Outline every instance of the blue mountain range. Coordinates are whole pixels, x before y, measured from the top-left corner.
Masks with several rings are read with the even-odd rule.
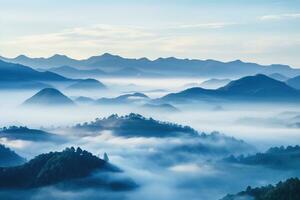
[[[259,74],[254,76],[247,76],[237,80],[232,81],[225,86],[214,90],[210,89],[205,89],[198,87],[192,88],[176,93],[172,93],[165,96],[157,100],[167,102],[186,102],[190,101],[217,100],[238,100],[249,101],[253,100],[272,101],[300,101],[300,91],[293,88],[289,86],[285,83],[271,78],[265,75]]]
[[[290,66],[277,64],[269,65],[261,65],[254,63],[241,62],[241,60],[237,60],[229,62],[224,62],[213,60],[183,59],[179,59],[174,57],[164,58],[159,58],[154,60],[150,60],[146,58],[141,58],[137,59],[133,58],[126,58],[116,55],[106,53],[99,56],[93,56],[87,59],[79,60],[73,59],[63,55],[57,55],[47,58],[30,58],[23,55],[15,58],[7,58],[1,57],[0,59],[6,61],[30,66],[36,68],[45,68],[43,69],[55,68],[63,66],[70,66],[68,70],[71,68],[88,70],[95,69],[101,70],[105,73],[120,70],[116,75],[120,76],[120,74],[125,76],[127,73],[134,74],[155,73],[155,76],[159,75],[172,76],[177,76],[218,77],[225,77],[253,75],[260,73],[269,75],[267,74],[279,73],[285,76],[291,77],[296,75],[300,75],[300,70],[291,68]],[[70,69],[74,72],[74,70]]]

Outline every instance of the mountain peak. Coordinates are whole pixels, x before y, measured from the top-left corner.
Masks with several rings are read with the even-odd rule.
[[[234,60],[227,63],[229,64],[243,64],[244,62],[242,60],[238,59],[236,60]]]
[[[69,59],[69,57],[65,55],[59,54],[54,54],[54,55],[48,58],[49,59]]]
[[[99,90],[107,89],[105,85],[101,82],[95,79],[88,78],[88,79],[79,80],[78,82],[73,84],[68,87],[68,89],[74,89],[72,90],[77,89],[81,90],[84,89],[84,90],[91,89],[101,89]]]
[[[14,58],[15,59],[21,60],[26,59],[31,59],[29,57],[23,54],[20,55]]]
[[[233,81],[232,81],[225,86],[218,89],[218,91],[225,92],[229,92],[232,94],[246,95],[246,94],[251,96],[248,97],[261,97],[265,96],[274,97],[282,97],[287,95],[290,96],[299,96],[299,92],[280,81],[278,81],[267,76],[262,74],[257,74],[253,76],[247,76],[237,80]]]
[[[54,88],[44,88],[30,98],[28,99],[23,103],[26,105],[74,105],[74,102],[58,90]]]
[[[110,58],[120,58],[120,56],[111,54],[109,53],[105,53],[101,55],[101,58],[107,58],[105,59]]]

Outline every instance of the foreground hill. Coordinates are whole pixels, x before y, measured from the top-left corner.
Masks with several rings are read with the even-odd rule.
[[[43,106],[55,106],[70,105],[74,105],[74,102],[58,90],[53,88],[47,88],[43,89],[28,99],[22,104],[24,105]]]
[[[271,148],[264,153],[258,153],[254,155],[243,156],[243,155],[236,157],[232,156],[225,159],[226,162],[235,163],[246,165],[252,165],[263,166],[273,168],[286,170],[287,169],[299,169],[300,165],[300,146],[289,146],[285,148],[283,147],[278,148],[278,147]]]
[[[51,72],[39,72],[29,67],[18,64],[8,63],[1,60],[0,61],[0,88],[5,89],[24,89],[39,88],[47,86],[49,86],[48,83],[57,82],[72,82],[72,80]]]
[[[32,188],[46,186],[68,181],[75,181],[82,178],[89,177],[92,173],[97,172],[120,172],[120,170],[106,161],[99,158],[86,151],[79,148],[75,150],[72,146],[71,148],[67,148],[61,152],[51,152],[46,154],[42,154],[38,156],[26,163],[20,166],[4,168],[0,168],[0,188],[12,188],[16,189],[27,188]],[[99,181],[103,184],[99,187],[111,187],[105,184],[108,182],[104,179]],[[126,187],[126,184],[123,186]]]
[[[195,130],[190,127],[171,123],[158,121],[151,118],[146,118],[141,115],[132,113],[125,116],[112,115],[106,118],[98,119],[94,121],[88,123],[78,124],[73,128],[80,131],[84,130],[91,132],[97,132],[107,130],[113,131],[113,134],[121,136],[130,137],[161,137],[184,136],[196,136],[199,134]]]
[[[235,100],[250,101],[254,100],[265,101],[300,101],[300,91],[294,89],[282,82],[273,79],[269,77],[264,75],[259,74],[254,76],[249,76],[233,81],[232,81],[225,86],[214,90],[205,89],[201,88],[192,88],[176,93],[169,94],[159,99],[163,101],[178,102],[192,101],[211,100]]]
[[[275,186],[271,185],[260,187],[255,188],[251,188],[249,185],[246,190],[238,193],[235,195],[228,195],[221,200],[276,200],[300,200],[300,180],[297,178],[291,178],[289,179],[288,179],[284,182],[280,182],[275,185]]]
[[[11,59],[2,57],[2,60],[27,65],[38,68],[42,67],[47,68],[65,66],[77,67],[79,69],[100,69],[104,71],[111,70],[120,70],[130,68],[135,70],[133,71],[139,71],[140,75],[143,70],[147,74],[152,73],[169,76],[174,76],[219,77],[217,76],[224,77],[253,75],[259,73],[266,74],[279,73],[286,76],[294,76],[300,74],[300,70],[292,68],[286,65],[281,65],[277,64],[265,66],[254,63],[248,63],[237,60],[229,62],[222,62],[214,60],[181,59],[172,57],[166,58],[159,58],[154,60],[150,60],[146,58],[134,59],[136,58],[124,58],[117,55],[105,54],[98,56],[93,56],[87,59],[80,60],[76,60],[63,55],[57,55],[47,58],[30,58],[23,55]]]
[[[108,132],[116,136],[128,138],[151,138],[161,142],[168,141],[166,145],[159,146],[152,152],[144,156],[150,156],[149,159],[154,160],[161,165],[169,166],[173,164],[193,162],[193,158],[198,158],[201,156],[208,157],[211,159],[220,159],[230,155],[238,155],[242,153],[254,153],[254,147],[240,140],[215,132],[208,134],[196,131],[196,130],[190,127],[168,122],[159,121],[152,118],[143,117],[142,115],[132,113],[125,116],[112,115],[106,118],[98,119],[91,122],[86,122],[75,126],[71,128],[70,132],[75,133],[81,138],[87,136],[93,136],[106,133]]]
[[[5,127],[1,129],[0,130],[0,138],[5,138],[9,140],[22,140],[31,141],[50,142],[48,141],[57,142],[61,142],[65,140],[61,137],[57,135],[53,134],[40,130],[36,129],[32,129],[22,126],[19,127],[15,126],[11,126],[9,127]]]
[[[26,160],[20,156],[10,149],[1,144],[0,145],[0,167],[8,167],[13,166],[20,165],[26,162]]]

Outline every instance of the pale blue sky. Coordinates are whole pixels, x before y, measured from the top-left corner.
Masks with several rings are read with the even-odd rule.
[[[128,57],[147,57],[152,58],[172,56],[184,58],[215,59],[226,61],[238,59],[265,64],[276,63],[288,64],[295,67],[300,67],[300,0],[186,0],[65,0],[0,0],[0,55],[12,57],[22,54],[34,57],[47,57],[56,53],[65,54],[75,58],[83,58],[108,52]]]

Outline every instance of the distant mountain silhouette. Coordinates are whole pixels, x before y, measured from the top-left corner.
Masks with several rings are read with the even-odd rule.
[[[62,142],[64,141],[63,137],[40,130],[36,129],[31,129],[24,126],[16,127],[18,126],[12,126],[8,127],[5,127],[0,129],[0,138],[5,138],[9,140],[22,140],[33,141],[48,142],[52,141],[53,142]]]
[[[50,72],[39,72],[29,67],[24,66],[19,64],[8,63],[0,60],[0,80],[3,81],[65,81],[70,80],[66,78],[57,74]]]
[[[290,78],[279,73],[273,73],[268,75],[269,77],[274,79],[280,81],[284,82]]]
[[[232,80],[228,79],[216,79],[212,78],[214,79],[210,79],[201,83],[200,86],[201,87],[207,89],[215,89],[223,86],[227,84]]]
[[[50,87],[49,83],[54,82],[67,82],[72,81],[72,80],[51,72],[39,72],[29,67],[18,64],[8,63],[0,60],[0,88],[5,89],[29,89],[33,88],[34,89],[38,88]]]
[[[231,156],[227,158],[224,159],[224,161],[232,163],[238,163],[238,164],[262,166],[267,167],[285,170],[290,169],[298,170],[300,166],[300,146],[289,146],[285,148],[283,146],[281,147],[275,147],[271,148],[264,153],[258,153],[254,155],[249,155],[247,156],[241,155],[237,157]]]
[[[290,86],[296,89],[300,90],[300,76],[297,76],[293,78],[287,80],[286,83]]]
[[[269,98],[278,97],[276,98],[283,97],[289,97],[287,98],[299,97],[299,92],[288,86],[284,83],[273,79],[268,77],[269,76],[262,75],[258,74],[260,75],[245,77],[235,81],[230,82],[230,83],[225,86],[218,89],[220,91],[226,93],[230,95],[239,95],[243,96],[244,95],[247,97],[259,97],[266,98],[271,97]]]
[[[76,103],[83,104],[94,104],[95,102],[95,100],[89,97],[81,96],[79,97],[78,97],[74,100]]]
[[[155,104],[147,103],[141,106],[141,108],[148,110],[155,111],[170,112],[179,112],[179,109],[174,106],[173,105],[164,103],[165,104]]]
[[[1,144],[0,145],[0,167],[7,167],[20,165],[26,162],[26,160],[17,154],[13,151]]]
[[[100,77],[106,76],[110,75],[106,72],[102,70],[98,69],[85,69],[87,70],[82,69],[78,69],[74,67],[66,66],[63,66],[59,67],[55,67],[47,69],[49,71],[62,75],[68,77],[79,78],[90,77],[88,78],[96,77]],[[44,69],[38,69],[41,70],[46,70]]]
[[[274,185],[269,185],[261,187],[253,188],[252,189],[249,185],[246,190],[238,193],[234,195],[228,195],[221,199],[222,200],[299,200],[300,198],[300,180],[297,178],[290,178],[283,182],[280,181],[280,182],[273,186]]]
[[[31,58],[24,55],[21,55],[14,58],[6,58],[2,57],[2,60],[9,62],[17,63],[36,68],[52,67],[56,67],[66,65],[71,65],[75,64],[76,65],[78,61],[74,59],[72,59],[64,55],[63,55],[56,54],[48,58]]]
[[[265,74],[279,73],[286,76],[291,76],[300,75],[300,70],[291,68],[286,65],[281,65],[277,64],[265,66],[254,63],[248,63],[237,60],[229,62],[222,62],[214,60],[181,59],[172,57],[166,58],[159,58],[155,60],[150,60],[146,58],[135,59],[131,59],[105,53],[105,54],[98,56],[93,56],[87,59],[79,60],[72,59],[62,55],[56,55],[49,58],[30,58],[23,56],[11,59],[1,57],[3,60],[28,65],[37,68],[48,68],[64,66],[70,66],[75,67],[78,69],[100,69],[104,71],[120,70],[129,68],[135,70],[133,74],[137,75],[139,72],[148,74],[151,73],[167,76],[183,76],[206,77],[227,77],[252,75],[260,73]]]
[[[254,100],[267,101],[300,101],[300,93],[297,89],[292,88],[284,83],[273,79],[267,76],[259,74],[254,76],[248,76],[231,82],[225,86],[214,90],[205,89],[201,88],[191,88],[178,93],[172,93],[165,96],[158,100],[168,102],[185,102],[189,101],[222,100],[235,100],[250,101]]]
[[[143,101],[147,101],[151,99],[146,95],[145,94],[136,92],[136,93],[122,95],[114,98],[101,98],[96,101],[96,103],[103,104],[118,104],[131,103]]]
[[[127,67],[125,68],[119,69],[115,71],[111,72],[107,74],[108,76],[127,77],[159,77],[163,76],[159,73],[153,72],[145,72],[144,70],[131,67]]]
[[[67,148],[61,152],[51,152],[46,154],[42,154],[34,158],[28,162],[20,166],[4,168],[0,168],[0,188],[22,189],[23,188],[33,188],[56,184],[61,182],[77,180],[83,178],[90,176],[94,172],[121,172],[118,168],[86,151],[79,148],[75,150],[72,146],[71,148]],[[102,180],[102,186],[99,187],[105,187],[107,182],[106,180]]]
[[[23,103],[23,105],[27,105],[44,106],[53,106],[58,105],[56,106],[63,105],[74,105],[74,102],[58,90],[53,88],[46,88],[44,89],[43,89],[28,99]]]
[[[99,81],[94,79],[83,79],[85,80],[80,80],[77,82],[69,86],[67,89],[76,90],[100,90],[107,89],[105,85]]]

